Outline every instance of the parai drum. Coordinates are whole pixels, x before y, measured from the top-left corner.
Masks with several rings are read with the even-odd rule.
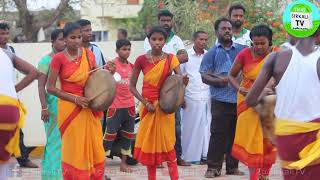
[[[89,78],[86,83],[85,90],[85,95],[89,100],[90,101],[89,106],[92,110],[97,111],[104,111],[108,109],[108,108],[112,103],[115,97],[116,91],[116,82],[114,78],[110,72],[106,70],[102,69],[101,69],[91,73]]]
[[[169,114],[174,112],[183,104],[184,100],[185,87],[183,83],[183,76],[179,75],[170,75],[165,81],[162,86],[160,92],[160,99],[159,104],[160,102],[160,107],[164,112]]]

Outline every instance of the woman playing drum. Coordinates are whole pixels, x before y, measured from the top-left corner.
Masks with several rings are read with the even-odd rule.
[[[271,167],[275,162],[276,158],[276,149],[266,137],[264,137],[260,120],[258,113],[252,108],[248,107],[244,100],[246,95],[252,86],[259,74],[268,54],[279,49],[272,46],[272,31],[267,25],[259,25],[254,27],[253,27],[250,33],[250,37],[253,43],[253,47],[244,49],[238,54],[230,72],[229,79],[233,87],[238,90],[237,110],[238,116],[235,137],[232,149],[232,155],[241,162],[248,166],[250,174],[250,180],[263,180],[268,178]],[[237,78],[241,71],[242,73],[242,77],[241,84],[239,84]],[[272,89],[266,88],[266,93],[272,93]]]
[[[141,121],[137,135],[134,153],[134,158],[147,167],[148,173],[148,179],[152,180],[156,178],[156,166],[161,164],[163,162],[167,162],[171,179],[178,180],[178,173],[176,155],[174,148],[175,142],[175,120],[174,113],[170,114],[166,114],[160,109],[159,100],[160,89],[167,77],[171,75],[172,70],[174,70],[176,74],[181,74],[177,57],[171,54],[167,54],[162,51],[162,49],[166,41],[167,35],[166,31],[162,28],[156,27],[151,29],[150,33],[147,35],[152,49],[149,54],[145,54],[138,57],[134,65],[130,82],[130,90],[138,100],[142,102],[140,113]],[[136,89],[137,80],[141,70],[144,75],[142,92],[142,96]],[[187,82],[187,77],[183,77],[186,84]]]
[[[88,108],[89,100],[84,97],[84,88],[89,75],[89,71],[96,67],[94,56],[92,52],[81,47],[82,39],[81,28],[78,24],[72,23],[67,23],[64,28],[63,34],[66,44],[66,49],[62,52],[58,53],[54,56],[50,66],[50,73],[48,79],[48,92],[58,97],[58,113],[57,111],[58,124],[62,140],[61,155],[63,176],[64,180],[71,180],[75,179],[80,180],[103,180],[105,164],[105,153],[102,140],[103,138],[102,129],[100,121],[102,114],[101,112],[95,112]],[[58,77],[61,83],[61,90],[55,86]]]

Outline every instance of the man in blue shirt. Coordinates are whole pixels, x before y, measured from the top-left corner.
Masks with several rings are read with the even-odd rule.
[[[104,65],[105,63],[105,61],[102,53],[98,46],[90,42],[92,39],[92,33],[91,22],[88,20],[84,19],[80,19],[80,20],[76,22],[81,26],[82,37],[82,41],[83,47],[90,49],[93,53],[94,54],[97,66],[98,67],[100,67]]]
[[[221,171],[224,158],[226,154],[226,173],[230,175],[243,175],[244,173],[238,170],[238,161],[231,156],[231,150],[233,143],[235,133],[237,118],[237,103],[236,105],[237,98],[236,96],[237,92],[229,85],[227,76],[238,53],[246,46],[235,43],[232,40],[232,25],[230,20],[226,18],[221,18],[216,21],[214,26],[218,42],[214,47],[210,49],[204,57],[199,70],[201,74],[202,81],[210,86],[210,92],[212,100],[211,112],[212,110],[211,134],[207,159],[208,168],[205,176],[208,178],[212,178],[221,175]]]

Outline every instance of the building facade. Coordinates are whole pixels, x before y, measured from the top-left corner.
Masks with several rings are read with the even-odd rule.
[[[120,19],[134,18],[138,17],[138,14],[142,8],[143,4],[143,0],[81,0],[81,11],[80,13],[82,18],[90,20],[92,24],[92,28],[94,36],[94,41],[98,42],[103,41],[113,41],[117,39],[117,29],[123,27],[119,27],[117,21],[122,20]]]

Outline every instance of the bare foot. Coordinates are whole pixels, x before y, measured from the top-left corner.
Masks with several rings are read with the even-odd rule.
[[[20,167],[25,168],[39,168],[39,166],[34,163],[30,161],[27,162],[27,163],[20,165]]]
[[[165,167],[164,166],[161,162],[161,164],[157,165],[157,168],[161,169]]]
[[[205,174],[205,178],[213,178],[217,177],[221,175],[221,170],[213,169],[207,169],[206,173]]]
[[[178,159],[177,161],[177,165],[180,166],[191,166],[191,164],[181,159]]]
[[[131,168],[130,169],[126,163],[121,163],[120,167],[120,171],[123,172],[128,173],[132,173],[133,172]]]

